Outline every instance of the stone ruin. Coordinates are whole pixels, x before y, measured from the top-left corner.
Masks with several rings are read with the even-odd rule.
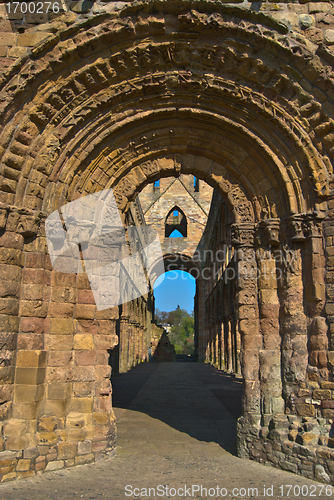
[[[0,98],[0,229],[0,344],[0,474],[3,481],[99,460],[114,453],[116,442],[116,422],[112,411],[109,357],[117,358],[121,371],[147,359],[147,349],[152,335],[153,291],[121,306],[98,311],[86,273],[64,273],[53,270],[47,248],[45,221],[49,215],[67,203],[107,188],[113,190],[125,225],[131,225],[142,216],[135,197],[147,186],[162,178],[192,175],[215,189],[206,229],[198,246],[204,257],[197,265],[196,323],[198,359],[244,377],[243,415],[238,423],[239,455],[326,482],[334,480],[334,353],[334,206],[333,183],[334,139],[334,12],[332,2],[279,2],[150,0],[129,2],[62,2],[58,12],[36,14],[7,13],[5,4],[0,4]]]

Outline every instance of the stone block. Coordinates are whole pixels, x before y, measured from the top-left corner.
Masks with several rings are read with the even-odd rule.
[[[22,250],[23,248],[24,239],[22,235],[12,232],[4,232],[0,237],[0,247],[4,247],[6,248],[13,249]]]
[[[36,402],[24,403],[26,402],[15,402],[15,405],[13,405],[12,416],[13,418],[24,419],[28,419],[32,420],[36,418]],[[12,449],[21,449],[29,447],[29,443],[26,442],[24,446],[18,445],[20,447],[16,448],[9,448]],[[9,446],[7,442],[7,447]]]
[[[49,305],[49,311],[48,315],[52,318],[72,318],[74,313],[75,308],[75,304],[73,303],[61,303],[51,302]]]
[[[60,417],[64,417],[66,412],[66,401],[62,399],[63,400],[46,400],[43,404],[43,414],[47,416]]]
[[[47,471],[53,471],[63,469],[65,465],[64,462],[64,460],[59,460],[55,461],[52,461],[48,463],[45,469]]]
[[[35,367],[46,367],[46,351],[35,350],[35,351],[22,350],[17,352],[17,366],[20,367],[32,368]]]
[[[94,320],[78,320],[78,333],[90,334],[94,335],[98,333],[99,323],[101,323]]]
[[[74,334],[74,340],[73,345],[74,349],[85,350],[90,350],[94,349],[94,344],[93,335],[80,334],[76,334],[75,336]]]
[[[33,385],[25,385],[21,384],[19,385],[15,385],[14,390],[14,401],[26,403],[32,403],[38,401],[42,399],[44,395],[44,385],[37,386]]]
[[[92,452],[91,454],[82,455],[75,457],[75,465],[82,465],[91,463],[95,461],[95,456]]]
[[[94,350],[76,350],[74,354],[74,356],[75,364],[79,366],[84,366],[95,365],[96,363],[96,351]]]
[[[100,350],[106,350],[111,349],[117,345],[118,345],[118,339],[117,335],[103,335],[99,334],[99,335],[94,336],[94,341],[95,349]]]
[[[43,301],[44,300],[21,300],[20,305],[20,316],[36,317],[45,318],[48,312],[48,303]]]
[[[34,448],[27,448],[23,453],[23,458],[26,459],[33,459],[38,457],[39,455],[39,451],[37,447],[32,447]]]
[[[22,289],[22,299],[27,300],[42,300],[43,298],[44,286],[43,284],[23,284]]]
[[[33,47],[50,36],[52,36],[52,33],[44,32],[37,32],[35,33],[30,33],[18,34],[17,37],[17,46],[29,47]]]
[[[22,472],[27,471],[30,469],[31,461],[30,459],[20,459],[17,464],[16,469],[17,472]]]
[[[93,402],[93,398],[71,398],[69,405],[69,411],[73,412],[82,413],[92,413]]]
[[[46,389],[46,396],[48,399],[55,400],[59,400],[68,398],[70,389],[69,384],[62,384],[48,383]]]
[[[78,292],[78,296],[77,303],[80,304],[94,304],[95,306],[95,301],[93,293],[91,290],[85,290],[79,289]]]
[[[111,366],[107,365],[101,365],[99,366],[95,366],[94,372],[95,376],[95,380],[99,381],[105,379],[110,379],[111,371]]]
[[[109,412],[94,412],[93,415],[93,421],[100,425],[108,425],[110,422],[110,416]]]
[[[29,284],[34,283],[32,284],[39,285],[44,284],[48,285],[50,280],[49,279],[48,275],[44,269],[23,268],[22,271],[22,282],[25,283]]]
[[[73,355],[72,351],[70,350],[54,350],[49,352],[48,365],[48,366],[53,367],[60,367],[68,365],[72,359]]]
[[[92,397],[94,394],[94,386],[93,382],[74,382],[73,385],[73,395],[76,397]]]
[[[44,343],[43,334],[18,334],[17,341],[17,345],[18,349],[29,350],[40,350],[44,348]]]
[[[3,264],[15,266],[23,267],[24,263],[24,256],[22,251],[18,249],[6,248],[0,248],[0,263]]]
[[[77,319],[94,319],[96,311],[96,306],[94,305],[81,304],[77,304],[76,308],[75,313]]]
[[[90,440],[86,440],[78,443],[78,455],[86,455],[91,453],[92,449],[92,443]]]
[[[331,398],[331,391],[328,389],[317,389],[313,391],[313,398],[316,399],[323,400],[327,400]]]
[[[73,347],[73,336],[71,335],[45,335],[45,349],[50,350],[71,350]]]
[[[312,14],[320,12],[330,12],[332,11],[332,7],[330,3],[320,1],[318,2],[309,2],[308,5],[309,13]]]
[[[3,46],[14,46],[16,42],[16,35],[17,34],[4,31],[6,32],[1,31],[0,34],[0,45]]]
[[[5,281],[1,281],[0,286],[0,297],[12,297],[19,298],[20,290],[20,284],[17,282]]]
[[[43,333],[44,331],[45,319],[43,318],[27,317],[23,317],[22,319],[21,317],[20,328],[20,332],[25,333]]]
[[[37,368],[39,367],[27,368],[17,367],[15,375],[15,383],[18,384],[34,385],[43,383],[45,379],[45,368]]]
[[[334,400],[322,400],[322,403],[321,404],[322,408],[327,409],[334,409]]]
[[[10,385],[5,384],[7,385],[0,385],[0,403],[1,405],[12,400],[13,388],[13,387],[14,386]]]
[[[334,409],[323,409],[322,412],[322,416],[327,419],[334,419]]]
[[[53,302],[68,303],[75,303],[77,299],[77,292],[75,288],[57,286],[57,287],[53,286],[52,289],[51,295],[51,299]]]
[[[298,415],[301,416],[315,416],[315,409],[313,405],[309,404],[296,404],[296,410]]]
[[[111,308],[99,311],[96,311],[96,319],[101,320],[114,320],[118,319],[119,315],[119,311],[118,306],[116,306]]]
[[[327,29],[329,30],[325,30],[324,39],[325,44],[329,45],[333,45],[334,43],[334,30],[332,29]]]
[[[19,318],[14,316],[8,315],[0,315],[0,332],[7,332],[5,333],[14,332],[18,332],[19,328]]]
[[[12,315],[17,316],[19,311],[19,302],[17,298],[8,297],[10,298],[5,297],[7,298],[0,298],[0,314],[5,315]]]
[[[46,461],[44,460],[40,462],[35,464],[35,468],[36,472],[43,471],[45,469],[46,465]]]
[[[22,270],[20,266],[11,265],[7,264],[1,264],[0,262],[0,273],[2,280],[20,282],[22,274]]]
[[[75,320],[67,318],[51,318],[50,325],[50,334],[55,334],[70,335],[76,333],[77,323]]]
[[[98,323],[98,333],[104,335],[116,334],[116,320],[99,320]]]
[[[66,443],[59,443],[57,447],[58,457],[58,459],[70,459],[75,457],[77,453],[77,445],[74,443],[64,442]]]

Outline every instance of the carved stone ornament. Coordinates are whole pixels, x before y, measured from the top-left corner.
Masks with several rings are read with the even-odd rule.
[[[298,214],[291,216],[288,220],[288,231],[291,241],[300,242],[305,240],[306,238],[304,231],[306,219],[306,214]]]
[[[267,219],[260,222],[259,227],[261,242],[262,244],[267,245],[275,246],[279,245],[280,241],[280,219]]]
[[[255,228],[255,224],[241,223],[239,224],[231,224],[231,241],[234,246],[253,246],[254,244]]]
[[[288,220],[288,228],[290,236],[291,241],[303,241],[308,238],[313,237],[322,237],[322,223],[324,216],[316,212],[304,214],[298,214],[291,216]]]

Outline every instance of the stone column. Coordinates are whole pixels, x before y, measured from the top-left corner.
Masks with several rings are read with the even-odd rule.
[[[257,265],[254,247],[254,237],[255,229],[254,224],[248,223],[232,224],[232,243],[235,248],[237,287],[237,298],[236,302],[238,323],[242,346],[241,363],[242,372],[244,383],[244,397],[243,399],[244,423],[256,428],[260,428],[260,382],[259,377],[260,359],[259,354],[262,347],[262,337],[259,331],[258,293],[257,288]]]
[[[323,218],[314,213],[306,215],[304,225],[304,234],[306,238],[304,246],[303,259],[304,264],[303,269],[303,275],[305,286],[305,296],[307,304],[308,313],[310,317],[308,341],[309,361],[308,374],[308,378],[320,384],[324,381],[328,381],[329,377],[328,362],[328,339],[326,319],[324,316],[325,296],[325,259],[323,247],[323,235],[322,226]],[[326,392],[322,395],[326,398]]]
[[[302,253],[302,248],[305,238],[303,230],[304,215],[297,214],[291,217],[288,222],[286,242],[282,248],[281,271],[282,277],[280,281],[279,291],[280,305],[280,331],[282,339],[282,364],[283,386],[283,394],[286,404],[289,404],[289,398],[295,396],[302,384],[305,384],[308,358],[307,318],[305,314],[304,305],[304,293]],[[297,412],[299,412],[297,404]]]
[[[0,347],[1,351],[0,364],[0,421],[5,420],[11,416],[16,358],[17,339],[19,328],[19,319],[18,315],[21,284],[21,278],[23,262],[23,236],[14,232],[8,231],[3,231],[0,237],[0,272],[1,276],[0,293]],[[7,210],[3,208],[0,213],[4,216],[1,226],[5,227],[7,216]],[[0,451],[4,450],[5,444],[4,439],[0,438]]]
[[[259,276],[258,281],[260,328],[260,332],[262,336],[262,348],[260,351],[260,372],[261,394],[261,409],[263,425],[267,425],[272,415],[276,414],[283,413],[285,408],[282,393],[281,366],[281,339],[279,329],[279,315],[278,282],[278,272],[275,257],[279,257],[279,251],[277,248],[280,242],[279,237],[279,231],[280,223],[278,219],[268,219],[260,223],[257,243],[262,245],[257,248],[256,252]]]

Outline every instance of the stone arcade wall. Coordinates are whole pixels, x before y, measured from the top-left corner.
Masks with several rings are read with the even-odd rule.
[[[27,477],[44,470],[54,470],[95,461],[114,453],[116,441],[115,417],[112,411],[109,354],[116,350],[118,359],[116,365],[122,372],[147,359],[151,337],[152,305],[152,295],[143,296],[132,302],[106,310],[97,310],[87,275],[53,271],[46,248],[46,240],[43,227],[44,218],[41,213],[7,207],[2,209],[1,256],[1,328],[2,358],[0,370],[2,380],[1,391],[1,406],[0,471],[3,481]],[[133,202],[127,215],[127,224],[142,223],[139,210]]]
[[[243,417],[239,421],[239,454],[325,481],[333,480],[332,438],[333,344],[333,173],[334,87],[332,37],[332,6],[331,2],[277,3],[154,0],[147,2],[93,4],[88,13],[68,13],[33,23],[22,33],[26,19],[3,20],[0,135],[1,267],[1,434],[0,471],[3,481],[95,460],[113,452],[115,444],[115,422],[111,406],[109,352],[114,350],[119,337],[128,339],[121,347],[120,361],[125,370],[145,355],[145,322],[150,310],[148,297],[125,308],[97,312],[85,277],[57,273],[51,268],[45,245],[44,218],[67,202],[112,186],[120,211],[125,215],[142,188],[160,178],[194,175],[217,190],[223,198],[229,218],[225,241],[234,248],[236,279],[226,291],[223,276],[229,268],[221,266],[221,279],[213,277],[208,289],[200,287],[196,298],[199,314],[199,352],[222,366],[234,359],[219,347],[219,324],[225,317],[214,291],[230,294],[241,350],[232,369],[238,369],[238,358],[244,381]],[[206,303],[215,319],[208,328],[204,321]],[[262,273],[260,280],[250,272],[267,268],[275,274]],[[279,248],[281,257],[274,260],[270,249]],[[207,241],[208,249],[217,244],[215,236]],[[137,347],[130,346],[136,331]],[[95,9],[111,10],[98,16]],[[293,252],[293,263],[285,257]],[[80,11],[81,2],[71,8]],[[234,351],[238,354],[238,336]]]

